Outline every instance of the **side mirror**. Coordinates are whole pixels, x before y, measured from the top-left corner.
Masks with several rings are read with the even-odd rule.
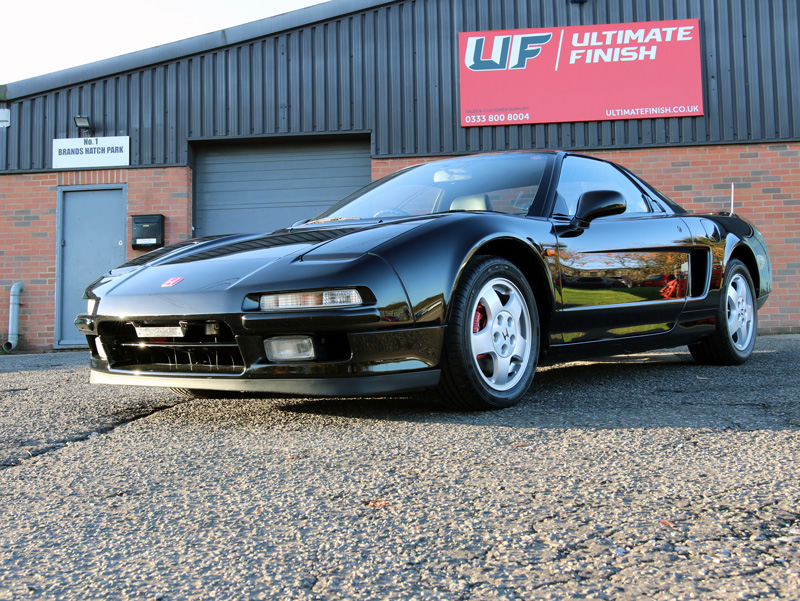
[[[626,201],[622,194],[616,191],[607,190],[587,191],[579,197],[576,213],[573,221],[574,225],[580,228],[584,228],[588,227],[590,222],[598,218],[608,216],[624,213],[626,209]]]

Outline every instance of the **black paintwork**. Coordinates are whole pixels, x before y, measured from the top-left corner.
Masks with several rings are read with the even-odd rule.
[[[227,236],[186,242],[139,257],[95,281],[87,290],[88,298],[100,300],[94,313],[79,316],[75,323],[87,337],[92,353],[93,381],[181,387],[308,394],[370,394],[436,386],[449,304],[464,266],[476,255],[499,255],[516,264],[530,281],[540,314],[542,337],[540,362],[673,346],[692,342],[714,330],[714,319],[720,300],[721,276],[732,257],[745,262],[754,281],[759,308],[771,291],[770,265],[763,238],[751,224],[737,216],[688,213],[645,189],[654,213],[615,216],[614,196],[596,194],[605,216],[585,221],[557,214],[556,187],[565,153],[537,153],[547,162],[536,197],[527,215],[464,211],[352,221],[311,223],[265,235]],[[258,310],[258,297],[265,293],[358,288],[365,303],[359,307],[267,313]],[[300,333],[313,337],[319,355],[315,361],[274,364],[266,359],[263,342],[266,337]],[[179,325],[187,332],[184,338],[138,340],[134,327],[149,325]],[[161,287],[170,278],[183,278],[172,287]]]

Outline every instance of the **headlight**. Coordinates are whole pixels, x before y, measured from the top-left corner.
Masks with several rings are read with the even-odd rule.
[[[319,291],[261,295],[259,306],[262,311],[268,311],[294,309],[342,307],[361,305],[362,299],[358,291],[354,289],[347,289],[343,290]]]

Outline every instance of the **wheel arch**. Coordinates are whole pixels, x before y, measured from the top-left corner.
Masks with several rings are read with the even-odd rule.
[[[747,361],[753,351],[757,329],[757,316],[758,290],[756,282],[760,281],[756,257],[747,244],[739,241],[738,245],[731,245],[725,264],[725,277],[722,283],[714,321],[714,331],[689,345],[690,354],[700,363],[715,365],[738,365]],[[743,293],[735,284],[737,277],[741,280],[749,280],[746,287],[753,286],[754,290]]]
[[[476,248],[469,258],[488,255],[500,257],[514,264],[524,275],[530,286],[535,298],[540,325],[540,349],[545,350],[549,343],[549,333],[552,322],[553,309],[555,304],[553,283],[548,271],[547,266],[538,249],[514,238],[495,238],[484,242]],[[460,273],[455,283],[456,287],[461,277]]]
[[[755,255],[751,248],[744,242],[734,236],[735,240],[729,253],[726,263],[726,269],[728,263],[733,260],[738,260],[742,262],[748,270],[753,283],[755,296],[759,297],[761,288],[760,275],[758,265]]]

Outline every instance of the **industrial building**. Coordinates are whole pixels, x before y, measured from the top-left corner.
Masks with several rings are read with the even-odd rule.
[[[774,292],[760,316],[760,332],[800,332],[800,99],[800,16],[797,0],[393,0],[333,0],[323,4],[220,31],[22,81],[0,85],[0,290],[0,327],[14,334],[5,347],[30,351],[83,346],[72,319],[84,309],[83,289],[103,272],[152,248],[194,237],[236,232],[269,231],[314,215],[369,182],[405,166],[441,157],[511,149],[565,149],[604,157],[631,169],[689,210],[728,211],[735,184],[735,212],[753,221],[766,236],[773,262]],[[555,69],[544,67],[548,56],[556,57]],[[631,98],[629,106],[607,98]]]

